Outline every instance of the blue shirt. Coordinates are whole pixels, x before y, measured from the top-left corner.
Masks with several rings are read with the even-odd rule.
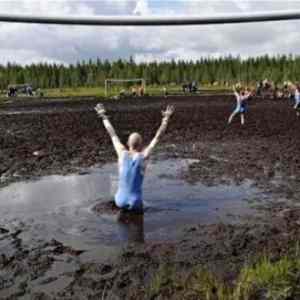
[[[138,154],[134,157],[130,155],[128,151],[124,151],[120,160],[119,164],[119,177],[118,190],[115,196],[115,202],[118,207],[123,209],[132,210],[143,210],[142,189],[144,177],[144,157],[142,154]]]

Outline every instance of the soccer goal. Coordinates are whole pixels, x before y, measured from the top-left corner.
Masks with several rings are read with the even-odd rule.
[[[115,87],[119,86],[119,91],[117,92],[120,92],[120,88],[123,89],[127,89],[131,86],[132,87],[135,85],[137,85],[143,88],[144,94],[146,90],[146,80],[142,78],[138,78],[134,79],[106,79],[105,82],[105,96],[107,97],[113,90],[114,94],[117,90],[117,88]]]

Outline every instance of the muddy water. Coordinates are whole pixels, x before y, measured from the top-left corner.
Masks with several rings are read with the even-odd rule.
[[[145,214],[130,221],[124,221],[116,215],[109,214],[100,216],[96,215],[91,208],[100,201],[108,201],[112,199],[117,187],[117,164],[108,164],[101,168],[95,167],[80,173],[66,176],[53,176],[43,177],[34,181],[14,183],[0,190],[0,224],[9,229],[22,226],[22,239],[33,245],[43,240],[49,240],[54,238],[70,246],[84,250],[94,250],[101,244],[103,252],[109,246],[122,244],[126,242],[137,242],[175,239],[185,226],[193,224],[206,223],[212,223],[222,221],[236,221],[238,216],[242,217],[253,213],[246,200],[257,197],[261,192],[253,186],[251,181],[246,181],[240,185],[222,185],[210,187],[200,184],[190,184],[182,180],[177,179],[181,171],[187,169],[192,160],[182,160],[178,159],[153,162],[149,164],[144,186]]]

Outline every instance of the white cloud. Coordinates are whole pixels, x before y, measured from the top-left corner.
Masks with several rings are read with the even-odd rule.
[[[9,62],[14,63],[18,63],[18,62],[15,57],[22,57],[22,60],[23,64],[40,63],[48,63],[65,64],[64,60],[59,60],[52,57],[48,57],[43,54],[41,57],[39,51],[18,49],[13,52],[9,51],[11,50],[6,50],[0,49],[0,63],[5,63],[9,61]],[[4,58],[6,59],[2,61],[3,57]]]
[[[0,24],[0,63],[12,61],[24,64],[39,61],[51,61],[67,63],[74,63],[80,60],[98,57],[112,59],[123,57],[127,58],[131,55],[139,61],[145,60],[184,59],[189,60],[208,55],[215,56],[232,54],[246,56],[251,55],[291,53],[300,54],[299,32],[300,21],[287,21],[280,23],[276,22],[268,23],[229,25],[178,27],[138,27],[72,27],[20,24]],[[221,13],[234,13],[291,9],[300,9],[300,1],[269,1],[233,0],[229,1],[201,0],[179,0],[175,1],[141,0],[123,0],[79,1],[63,0],[57,1],[45,0],[41,1],[29,0],[0,0],[0,9],[1,13],[31,13],[43,15],[93,15],[102,14],[111,15],[132,14],[151,15],[155,14],[164,15],[184,14],[213,15]]]
[[[147,15],[151,14],[151,9],[150,11],[149,5],[147,0],[138,0],[135,8],[132,14],[144,16]]]

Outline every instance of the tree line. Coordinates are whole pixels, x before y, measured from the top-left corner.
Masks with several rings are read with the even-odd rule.
[[[289,80],[296,81],[300,79],[300,56],[287,55],[275,56],[266,56],[245,59],[230,56],[217,58],[201,58],[196,61],[180,61],[137,63],[132,59],[111,61],[99,59],[79,62],[75,64],[64,65],[44,63],[34,64],[24,66],[12,63],[5,65],[0,65],[0,89],[6,89],[9,84],[17,84],[30,83],[36,88],[45,88],[88,87],[103,86],[105,79],[110,78],[143,78],[147,80],[147,84],[155,85],[178,84],[195,80],[203,84],[212,84],[217,82],[221,85],[226,83],[230,84],[238,81],[249,84],[267,78],[277,83]]]

